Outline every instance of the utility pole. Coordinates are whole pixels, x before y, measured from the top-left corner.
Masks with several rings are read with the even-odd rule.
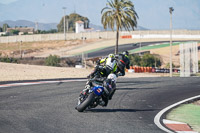
[[[68,27],[69,29],[69,21],[67,17],[67,34],[69,30]]]
[[[38,33],[38,22],[36,20],[35,25],[35,32]]]
[[[174,10],[174,8],[172,7],[169,8],[170,16],[170,77],[172,77],[172,72],[173,74],[172,69],[172,13]]]
[[[141,56],[141,32],[139,28],[140,41],[140,51],[139,55]]]
[[[20,41],[20,57],[22,60],[22,51],[21,46],[22,48],[22,41]]]
[[[66,14],[65,16],[66,8],[67,7],[63,7],[64,13],[64,18],[63,16],[64,20],[64,39],[66,42],[66,37],[65,24],[66,26],[65,19]]]

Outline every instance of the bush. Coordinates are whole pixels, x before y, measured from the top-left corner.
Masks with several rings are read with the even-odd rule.
[[[1,62],[12,63],[18,63],[18,59],[14,58],[11,57],[10,59],[7,55],[7,57],[1,57],[0,60]]]
[[[159,67],[161,66],[161,62],[159,58],[154,55],[150,54],[145,54],[141,57],[138,55],[134,55],[130,56],[130,64],[133,65],[141,66],[146,67]]]
[[[20,31],[18,30],[11,30],[11,34],[16,35],[18,35]]]
[[[51,55],[45,59],[45,65],[50,66],[61,66],[59,65],[60,61],[60,58],[56,55]]]
[[[170,63],[167,63],[165,67],[166,68],[170,69],[168,68],[170,68]],[[172,68],[175,68],[176,67],[172,62]]]
[[[134,65],[140,66],[141,64],[140,65],[141,59],[142,58],[138,55],[131,55],[130,58],[130,64],[131,66]]]
[[[200,59],[198,62],[198,67],[200,72]]]

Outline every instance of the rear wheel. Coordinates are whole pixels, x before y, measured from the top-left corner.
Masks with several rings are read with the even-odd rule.
[[[86,100],[79,104],[76,108],[79,112],[82,112],[94,101],[95,95],[92,91],[92,93],[90,93]]]

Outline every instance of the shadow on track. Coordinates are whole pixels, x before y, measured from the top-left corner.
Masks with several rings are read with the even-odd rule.
[[[109,112],[107,113],[112,112],[141,112],[152,111],[161,110],[159,109],[89,109],[91,110],[87,110],[87,112]]]
[[[142,80],[144,81],[117,81],[118,84],[136,84],[134,85],[141,84],[149,84],[160,83],[160,81],[148,81]]]
[[[120,90],[143,90],[141,89],[145,90],[143,89],[147,90],[151,90],[152,89],[152,90],[157,88],[118,88],[117,87],[117,91]]]

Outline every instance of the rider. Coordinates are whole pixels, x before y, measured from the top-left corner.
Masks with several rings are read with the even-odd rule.
[[[118,60],[117,73],[120,72],[118,75],[120,76],[124,76],[125,74],[125,69],[130,69],[130,61],[128,55],[129,57],[129,52],[128,51],[124,51],[123,53],[118,55]]]
[[[111,73],[115,73],[117,69],[117,60],[115,59],[115,55],[113,54],[109,54],[108,57],[105,58],[97,61],[97,66],[96,66],[94,71],[89,75],[88,74],[87,78],[93,78],[94,74],[99,70],[100,66],[100,64],[103,64],[104,63],[102,71],[100,73],[102,77],[106,77]]]
[[[128,55],[129,57],[129,52],[127,51],[125,51],[121,54],[117,55],[118,59],[117,68],[118,69],[114,71],[115,75],[122,76],[126,75],[125,74],[125,69],[130,69],[130,61]],[[111,100],[116,90],[116,79],[115,77],[115,82],[110,82],[112,81],[108,80],[104,81],[107,83],[107,87],[106,88],[110,90],[109,92],[109,96],[108,97],[104,97],[101,99],[103,99],[105,103],[104,106],[107,106],[108,102],[108,100]],[[112,76],[114,76],[113,74]],[[107,78],[109,79],[109,77]],[[105,83],[104,84],[105,87]],[[117,74],[118,73],[120,74]]]
[[[116,73],[117,69],[117,61],[114,54],[109,54],[108,57],[105,58],[98,61],[97,62],[97,66],[96,66],[94,71],[88,76],[86,77],[91,78],[93,78],[95,73],[99,70],[101,66],[99,65],[102,64],[103,64],[103,68],[101,69],[100,73],[102,77],[106,77],[106,78],[112,73]],[[103,81],[103,85],[108,91],[106,95],[104,96],[102,96],[103,101],[102,101],[101,105],[103,106],[107,106],[110,95],[112,91],[112,89],[115,89],[114,82],[114,80],[108,79],[107,79]],[[90,82],[88,82],[85,84],[90,86]],[[116,82],[116,79],[115,80]]]
[[[129,52],[128,51],[124,51],[123,53],[118,55],[118,64],[117,62],[118,66],[117,64],[117,69],[116,73],[118,76],[124,76],[125,74],[125,69],[130,69],[130,65],[129,67],[130,63],[130,61],[128,55],[129,57]],[[110,93],[109,100],[111,100],[113,95],[114,95],[114,94],[116,90],[116,86]],[[119,71],[119,74],[117,74],[118,73]]]

